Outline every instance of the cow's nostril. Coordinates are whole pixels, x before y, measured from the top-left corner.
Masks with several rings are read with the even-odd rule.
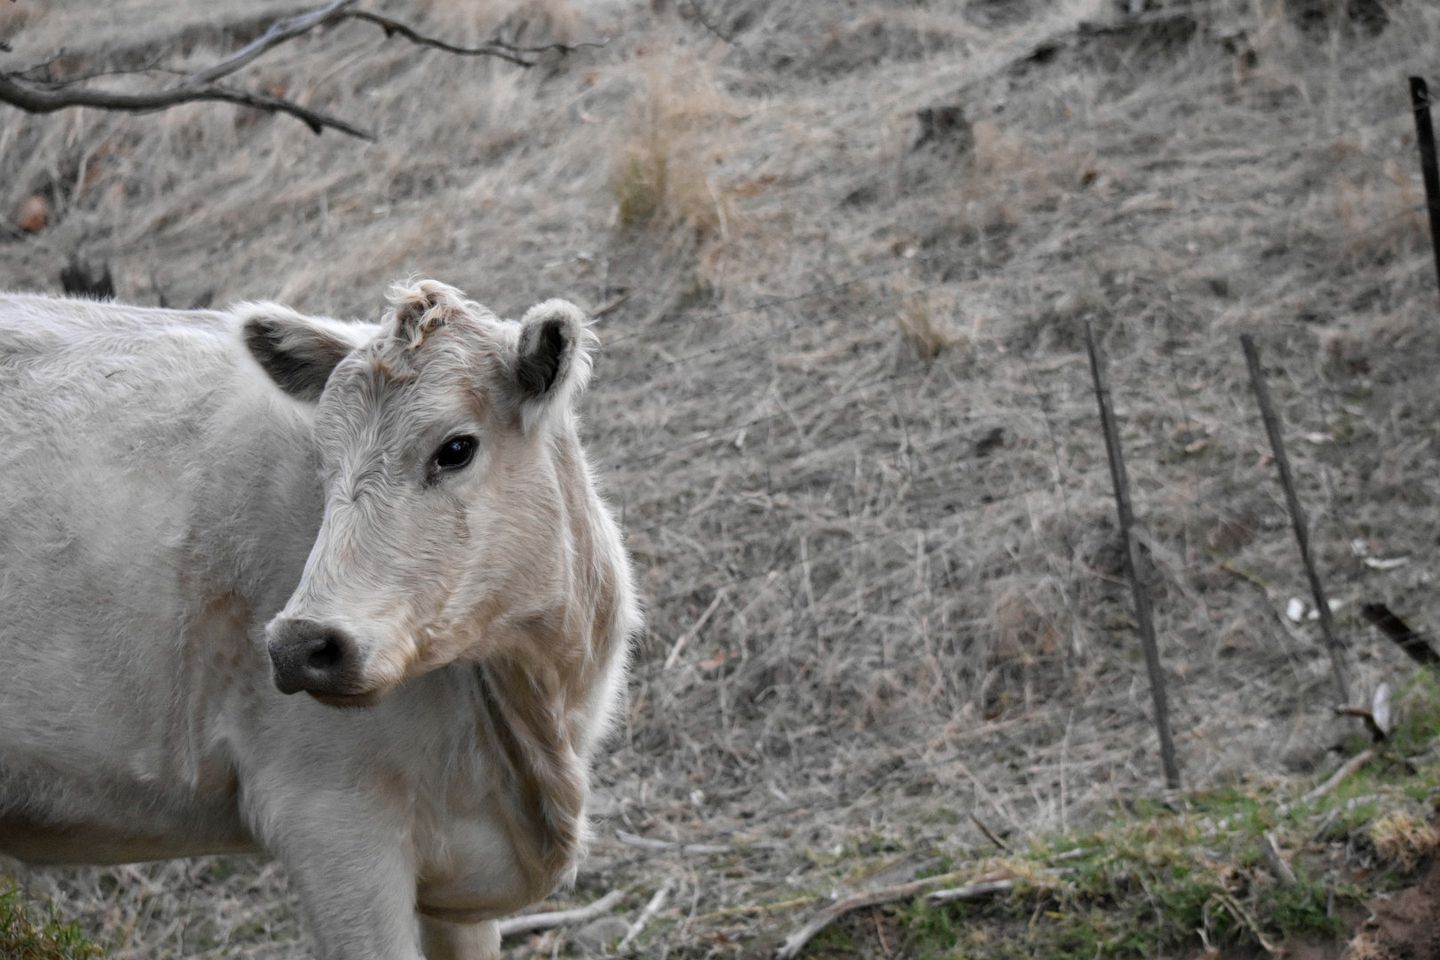
[[[333,635],[324,639],[322,643],[312,649],[308,656],[308,664],[310,668],[323,671],[328,670],[338,665],[343,658],[343,647]]]
[[[273,628],[269,646],[275,684],[281,692],[289,694],[305,690],[313,693],[350,694],[361,681],[355,642],[345,630],[337,625],[301,618],[280,620]]]

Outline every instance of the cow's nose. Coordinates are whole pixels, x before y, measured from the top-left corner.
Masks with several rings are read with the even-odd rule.
[[[291,694],[302,691],[319,694],[346,695],[357,693],[358,679],[356,645],[349,633],[334,625],[307,619],[286,619],[272,627],[269,648],[276,686],[282,693]]]

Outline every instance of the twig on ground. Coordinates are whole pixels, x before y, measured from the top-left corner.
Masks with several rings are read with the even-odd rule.
[[[1345,780],[1355,773],[1375,756],[1377,751],[1373,747],[1365,750],[1353,757],[1339,768],[1324,782],[1306,794],[1302,797],[1302,802],[1309,803],[1319,799],[1331,792]]]
[[[617,953],[624,950],[643,930],[656,913],[661,909],[673,886],[674,882],[673,878],[665,881],[656,891],[615,949]]]
[[[968,815],[975,825],[986,837],[993,844],[1002,851],[1008,850],[1008,846],[995,834],[971,811]]]
[[[1354,756],[1343,764],[1328,778],[1322,783],[1301,797],[1298,801],[1280,805],[1276,810],[1282,816],[1288,813],[1297,806],[1314,802],[1332,791],[1377,755],[1377,748],[1371,747]]]
[[[1296,882],[1296,876],[1281,852],[1273,831],[1265,831],[1262,836],[1261,847],[1261,852],[1271,872],[1279,883],[1284,886],[1293,886]]]
[[[667,670],[671,669],[685,647],[703,628],[725,597],[727,592],[725,588],[721,588],[716,593],[710,604],[689,629],[677,639],[664,661],[662,669]]]
[[[1218,893],[1212,899],[1222,905],[1234,917],[1236,921],[1244,925],[1266,953],[1274,956],[1278,952],[1276,946],[1268,940],[1254,918],[1234,897],[1227,893]]]
[[[934,902],[950,902],[980,899],[1014,891],[1020,882],[1012,878],[983,880],[961,887],[936,891],[932,889],[961,878],[962,873],[949,873],[894,886],[853,894],[822,909],[801,927],[790,934],[777,951],[777,960],[792,960],[810,940],[831,924],[849,913],[862,908],[908,899],[924,894],[945,894],[945,899]]]
[[[567,910],[543,912],[506,918],[499,921],[499,930],[502,937],[586,922],[609,912],[625,895],[625,889],[616,889],[585,906]]]
[[[1049,862],[1054,863],[1063,862],[1071,860],[1083,858],[1094,852],[1094,848],[1077,847],[1077,848],[1059,852],[1048,858]]]
[[[633,847],[660,852],[675,852],[683,856],[720,854],[732,852],[735,848],[730,845],[695,843],[685,844],[677,842],[645,837],[617,829],[614,834],[620,842]]]
[[[925,895],[926,902],[932,904],[963,902],[971,902],[1014,891],[1018,881],[1012,879],[976,883],[956,888],[948,888],[931,892]]]

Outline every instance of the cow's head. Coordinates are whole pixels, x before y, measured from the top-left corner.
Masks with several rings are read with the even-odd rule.
[[[593,338],[579,309],[564,301],[550,300],[529,310],[519,322],[500,319],[447,285],[424,281],[391,290],[391,308],[369,340],[334,322],[309,318],[267,305],[249,309],[242,331],[251,353],[282,391],[313,407],[313,434],[324,492],[324,518],[297,588],[266,630],[275,683],[283,693],[305,691],[332,705],[367,705],[410,678],[457,660],[479,660],[503,650],[515,637],[557,630],[577,566],[577,514],[589,501],[571,406],[589,376]]]

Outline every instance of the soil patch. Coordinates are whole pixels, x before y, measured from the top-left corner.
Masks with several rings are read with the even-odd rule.
[[[1440,861],[1434,861],[1417,884],[1396,894],[1375,898],[1368,905],[1374,917],[1355,941],[1351,956],[1383,958],[1387,960],[1440,960]]]

